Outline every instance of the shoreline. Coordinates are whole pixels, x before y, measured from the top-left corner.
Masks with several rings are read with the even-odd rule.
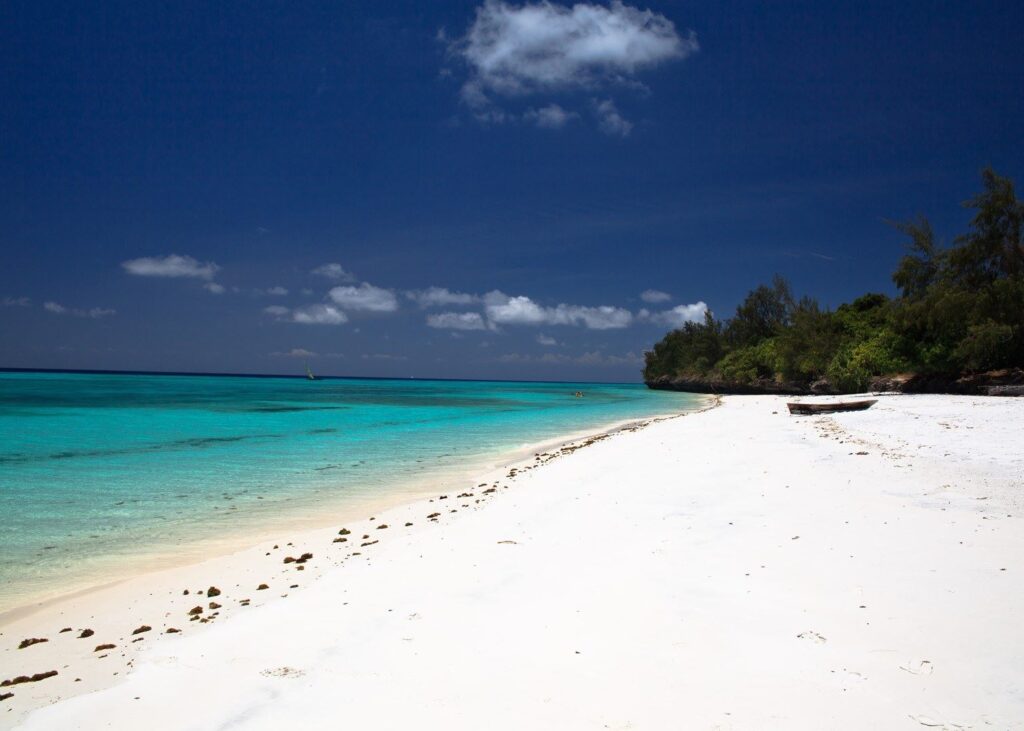
[[[72,660],[87,661],[96,653],[92,650],[111,638],[121,656],[111,677],[74,680],[31,687],[31,691],[43,691],[18,711],[20,715],[53,701],[104,688],[133,665],[132,627],[154,625],[153,637],[161,630],[152,619],[179,616],[182,605],[206,606],[208,599],[199,594],[205,587],[217,585],[227,595],[227,586],[250,576],[269,576],[282,567],[277,561],[287,551],[301,556],[300,547],[330,545],[339,526],[347,526],[355,535],[378,537],[367,532],[383,522],[412,523],[411,513],[424,513],[429,506],[487,485],[509,488],[516,475],[522,475],[557,458],[616,435],[636,431],[655,423],[701,413],[718,405],[721,400],[710,396],[705,403],[689,410],[614,421],[593,429],[581,430],[542,441],[528,443],[448,474],[444,484],[432,479],[416,489],[348,505],[348,510],[312,517],[298,525],[292,518],[273,530],[264,530],[204,559],[154,566],[99,584],[0,612],[0,640],[4,640],[4,651],[0,651],[0,680],[22,673],[9,652],[16,638],[41,636],[52,640],[61,628],[71,625],[75,638],[84,628],[94,632],[73,649]],[[313,560],[302,565],[302,586],[313,583],[341,562],[324,566]],[[289,584],[287,593],[261,596],[250,589],[244,607],[265,606],[288,596],[296,586]],[[204,617],[197,623],[208,624],[228,619],[220,611],[238,611],[220,600],[216,619]],[[188,617],[172,622],[176,630],[185,630],[190,623]],[[118,611],[141,619],[119,621]],[[53,659],[68,668],[68,656]],[[119,659],[112,652],[103,659]],[[48,643],[39,645],[40,650],[49,650]],[[0,728],[5,727],[5,718],[0,715]],[[480,498],[471,507],[482,507]],[[414,523],[420,529],[423,516]],[[316,560],[323,554],[313,550]],[[459,501],[462,509],[471,504]],[[161,592],[166,599],[154,599]],[[19,695],[27,695],[24,685]],[[104,627],[98,617],[107,619]]]
[[[241,552],[230,576],[222,559],[129,582],[74,606],[76,620],[55,613],[3,630],[2,677],[57,671],[57,676],[13,686],[0,709],[0,726],[39,729],[319,728],[340,722],[378,728],[672,728],[913,728],[1022,727],[1024,674],[1015,650],[1024,644],[1023,581],[1024,456],[1014,451],[1024,419],[1024,402],[966,397],[884,396],[868,411],[793,418],[777,397],[726,397],[715,407],[588,438],[493,471],[474,485],[345,524],[347,536],[330,528]],[[48,641],[18,651],[17,642],[34,636]],[[282,559],[312,553],[304,565]]]
[[[504,469],[521,461],[537,449],[550,449],[598,434],[612,433],[637,422],[663,419],[703,410],[702,405],[682,412],[662,414],[613,421],[590,429],[585,429],[467,459],[465,463],[412,480],[397,478],[379,494],[369,495],[348,491],[334,498],[326,497],[313,500],[271,521],[247,516],[249,521],[230,534],[195,539],[185,538],[190,543],[184,550],[181,542],[157,545],[147,549],[144,557],[135,557],[127,567],[115,563],[114,556],[100,559],[106,566],[88,572],[83,585],[68,591],[49,591],[27,592],[16,600],[16,604],[0,609],[0,631],[9,624],[50,606],[91,594],[147,574],[197,565],[213,558],[230,556],[286,532],[304,532],[322,529],[340,520],[360,520],[371,514],[416,501],[470,482],[478,475]],[[405,487],[396,489],[401,482]]]

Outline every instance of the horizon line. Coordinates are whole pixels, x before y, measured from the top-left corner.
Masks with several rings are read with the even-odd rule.
[[[124,370],[113,369],[60,368],[6,367],[0,366],[0,373],[53,373],[111,375],[170,376],[186,377],[188,376],[258,378],[283,378],[307,380],[307,375],[298,374],[241,373],[192,371],[152,371],[128,369]],[[614,385],[644,385],[644,381],[598,381],[576,380],[531,379],[481,378],[460,378],[401,376],[359,376],[317,375],[315,380],[338,380],[441,381],[526,383],[591,384]]]

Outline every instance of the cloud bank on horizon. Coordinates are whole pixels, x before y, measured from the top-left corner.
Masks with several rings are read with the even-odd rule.
[[[546,129],[560,129],[581,116],[580,112],[565,107],[566,99],[578,103],[581,96],[589,99],[586,108],[604,134],[627,137],[635,125],[620,112],[612,93],[622,90],[648,91],[638,77],[641,73],[671,61],[684,59],[700,50],[694,31],[679,34],[673,22],[660,13],[631,6],[616,0],[607,5],[579,2],[570,7],[546,1],[517,5],[499,0],[488,0],[476,9],[475,17],[464,35],[450,40],[442,30],[440,37],[446,43],[449,56],[460,62],[467,75],[460,88],[460,100],[478,121],[488,123],[522,122]],[[520,112],[515,109],[532,104]]]

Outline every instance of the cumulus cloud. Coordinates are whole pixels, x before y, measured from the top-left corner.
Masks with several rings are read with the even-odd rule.
[[[327,295],[330,299],[344,310],[353,311],[392,312],[398,310],[398,299],[392,291],[374,286],[365,282],[357,286],[340,286],[332,288]]]
[[[316,304],[301,308],[296,308],[291,313],[293,321],[302,324],[324,324],[333,325],[342,324],[348,321],[347,316],[342,312],[331,306],[327,305]]]
[[[4,297],[1,304],[6,307],[27,307],[31,304],[31,300],[27,297]]]
[[[225,287],[215,282],[209,282],[203,285],[204,289],[214,294],[223,294],[225,291]]]
[[[90,309],[85,309],[69,308],[53,301],[47,301],[42,305],[45,310],[54,314],[71,316],[85,318],[98,319],[116,314],[116,310],[108,308],[95,307]]]
[[[543,334],[538,334],[536,340],[540,345],[547,346],[555,346],[559,345],[558,341],[554,338]]]
[[[489,321],[495,325],[582,325],[589,329],[599,330],[625,328],[633,322],[633,315],[629,310],[610,306],[593,307],[563,304],[552,307],[544,307],[525,296],[510,296],[496,290],[484,295],[485,309]]]
[[[614,102],[610,99],[603,100],[593,100],[594,110],[598,120],[599,129],[606,134],[613,136],[628,137],[634,127],[633,123],[623,117]]]
[[[497,324],[542,324],[547,322],[549,315],[544,308],[525,296],[509,296],[495,289],[484,297],[486,313],[491,322]]]
[[[480,120],[496,122],[508,121],[510,117],[495,100],[639,84],[635,79],[640,72],[671,60],[685,58],[700,49],[693,32],[681,36],[671,21],[661,14],[627,5],[617,0],[607,5],[579,1],[570,7],[545,1],[517,5],[497,0],[486,0],[478,9],[466,34],[448,43],[449,54],[463,62],[468,70],[468,76],[461,88],[461,99]]]
[[[548,129],[559,129],[563,127],[574,118],[578,116],[576,113],[567,111],[557,104],[553,103],[538,109],[529,109],[523,115],[523,120],[538,127]]]
[[[441,329],[462,330],[485,330],[487,327],[482,316],[478,313],[474,312],[465,312],[461,313],[451,312],[447,312],[438,314],[429,315],[426,320],[429,327]]]
[[[201,263],[192,257],[173,254],[161,257],[145,257],[124,261],[121,265],[128,273],[138,276],[173,278],[193,278],[211,281],[220,268],[216,263],[212,262]]]
[[[601,330],[608,329],[618,329],[627,327],[633,322],[633,314],[626,309],[608,306],[592,307],[586,307],[559,305],[556,311],[563,312],[571,324],[577,324],[581,322],[589,329]]]
[[[476,295],[451,291],[446,288],[433,286],[423,290],[415,290],[406,292],[406,296],[415,302],[422,308],[456,305],[468,305],[480,300]]]
[[[274,286],[264,290],[257,290],[256,293],[259,294],[264,294],[272,296],[284,296],[288,294],[289,290],[282,286]]]
[[[672,295],[663,291],[652,289],[648,289],[640,294],[641,299],[645,302],[654,304],[668,301],[672,299]]]
[[[340,264],[332,262],[324,264],[312,270],[311,274],[324,277],[332,280],[349,282],[355,280],[354,276],[347,272]]]
[[[671,309],[659,312],[649,312],[643,309],[639,314],[640,319],[675,328],[681,327],[688,322],[700,322],[704,320],[705,314],[708,310],[706,303],[701,301],[691,304],[679,305]]]
[[[276,305],[264,308],[264,312],[269,315],[274,316],[276,320],[304,324],[340,325],[348,321],[346,314],[332,305],[314,304],[304,307],[291,309],[287,307]]]

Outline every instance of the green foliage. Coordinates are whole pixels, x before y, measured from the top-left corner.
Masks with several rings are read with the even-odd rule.
[[[896,228],[910,237],[908,252],[900,261],[892,277],[904,298],[917,299],[924,295],[935,282],[943,263],[943,253],[938,250],[934,241],[934,236],[930,223],[922,217],[917,220],[895,224]]]
[[[824,374],[839,343],[840,334],[836,327],[834,314],[821,310],[816,301],[805,297],[792,310],[789,326],[782,330],[775,339],[778,356],[778,370],[785,380],[800,383],[810,383]]]
[[[695,377],[738,384],[783,381],[807,386],[824,377],[834,390],[863,391],[877,376],[908,372],[952,374],[1024,366],[1024,206],[1017,198],[1011,181],[987,169],[982,173],[983,191],[964,205],[976,211],[969,228],[948,250],[938,247],[930,223],[922,218],[895,226],[908,237],[908,250],[892,276],[900,295],[894,300],[882,294],[867,294],[830,312],[808,297],[796,301],[787,282],[776,274],[771,285],[762,285],[750,292],[731,319],[721,322],[708,313],[704,323],[687,325],[666,335],[646,356],[645,379]]]
[[[1024,243],[1022,239],[1022,224],[1024,220],[1024,204],[1016,198],[1013,182],[998,175],[990,169],[983,170],[984,191],[963,205],[976,210],[969,232],[957,239],[957,246],[949,252],[949,270],[945,273],[956,283],[969,288],[983,288],[1000,279],[1012,279],[1024,276]]]
[[[737,309],[735,316],[729,321],[725,329],[725,337],[730,346],[738,348],[754,345],[765,339],[775,336],[788,326],[794,305],[793,298],[789,285],[782,277],[776,275],[771,286],[761,285],[751,292]]]
[[[645,353],[645,373],[670,374],[674,376],[691,376],[698,377],[707,375],[713,365],[722,358],[723,353],[721,324],[708,312],[703,323],[687,323],[681,328],[668,333],[660,342],[656,343],[653,350]]]
[[[772,339],[766,339],[755,345],[730,351],[715,367],[715,376],[721,380],[743,384],[749,384],[759,380],[774,379],[775,375],[780,369],[780,363],[776,341]]]
[[[864,391],[875,376],[903,372],[909,369],[909,362],[899,355],[899,337],[891,328],[883,327],[862,340],[852,339],[846,341],[836,352],[826,371],[826,376],[830,384],[839,391],[856,392]]]
[[[906,273],[920,265],[901,266],[893,277],[903,293],[894,312],[893,325],[910,345],[908,355],[918,369],[925,372],[944,373],[988,370],[1024,364],[1024,241],[1022,235],[1024,204],[1017,200],[1012,182],[987,169],[983,174],[984,191],[964,205],[976,211],[968,232],[957,238],[954,247],[946,251],[932,250],[932,270],[924,286],[906,286]],[[926,247],[919,244],[919,237],[912,237],[912,247],[916,253],[903,259],[924,259]]]

